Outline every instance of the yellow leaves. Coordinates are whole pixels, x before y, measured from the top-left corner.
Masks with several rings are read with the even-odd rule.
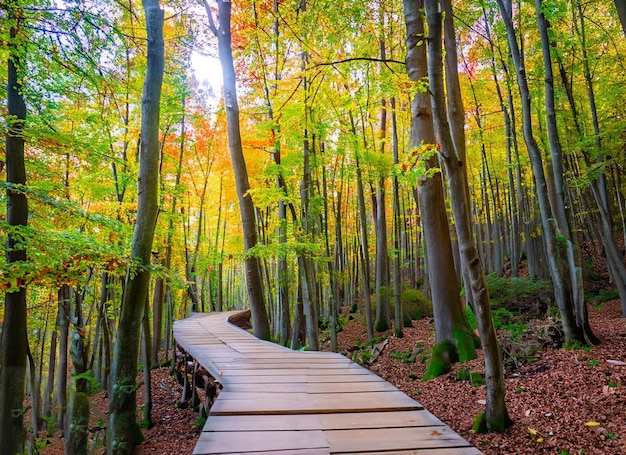
[[[584,425],[588,427],[599,427],[601,423],[593,421],[589,421],[584,424]]]
[[[542,443],[544,442],[544,438],[541,436],[540,435],[538,431],[530,427],[528,427],[527,430],[529,434],[534,438],[537,443]]]

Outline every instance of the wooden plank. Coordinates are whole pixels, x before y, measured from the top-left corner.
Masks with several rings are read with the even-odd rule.
[[[310,394],[329,393],[335,393],[340,394],[358,392],[393,391],[399,390],[389,383],[381,381],[372,381],[368,382],[324,382],[314,383],[300,382],[264,383],[248,382],[238,383],[228,382],[228,392],[244,392],[265,393],[284,393],[305,392]]]
[[[329,430],[324,432],[332,453],[351,453],[396,450],[420,450],[420,455],[422,449],[442,447],[447,448],[454,448],[471,447],[468,442],[446,426],[442,427],[398,428],[388,428],[383,431],[373,431],[369,429],[341,430]]]
[[[328,445],[322,431],[257,431],[235,432],[203,432],[200,437],[192,453],[196,455],[244,453],[263,451],[279,451],[298,450],[303,451],[324,450],[324,453],[329,453]]]
[[[349,374],[340,374],[323,376],[319,376],[304,374],[294,374],[290,375],[242,375],[237,375],[223,376],[218,378],[222,384],[241,383],[295,383],[340,383],[363,382],[386,382],[381,378],[375,375],[359,374],[361,375]]]
[[[304,368],[282,369],[269,370],[257,369],[253,367],[251,367],[244,369],[223,369],[223,377],[232,376],[285,376],[296,375],[313,377],[318,376],[371,376],[372,374],[366,370],[359,368],[348,368],[334,369],[326,368],[308,369]]]
[[[335,394],[321,394],[311,395],[296,393],[292,394],[243,394],[243,398],[236,398],[240,394],[235,393],[228,395],[228,392],[221,392],[220,397],[214,404],[210,410],[210,415],[231,415],[254,414],[262,415],[283,414],[300,414],[346,412],[392,411],[401,410],[418,410],[424,408],[418,403],[399,391],[397,392],[368,392],[347,394],[339,400]],[[222,395],[233,396],[230,400]],[[250,398],[253,395],[257,398]]]
[[[349,364],[341,363],[332,363],[314,362],[316,361],[294,363],[290,362],[289,358],[286,357],[282,359],[277,359],[270,362],[256,363],[250,362],[246,359],[242,359],[237,362],[229,362],[217,361],[213,359],[213,363],[220,368],[226,370],[254,369],[255,371],[268,370],[285,370],[304,369],[308,370],[313,369],[317,370],[320,369],[349,369],[351,368]]]
[[[323,429],[330,430],[365,429],[372,429],[414,427],[437,427],[445,425],[431,413],[425,410],[417,411],[373,412],[329,414],[274,415],[260,417],[255,415],[239,415],[235,416],[223,415],[212,415],[207,419],[203,431],[225,432],[230,431],[254,431],[283,430],[287,431]]]
[[[484,455],[483,453],[474,447],[468,447],[442,448],[421,449],[417,452],[416,450],[384,451],[384,455]],[[381,455],[381,452],[372,452],[369,451],[365,452],[359,452],[359,455]],[[338,454],[343,453],[354,454],[353,450],[348,452],[332,452],[332,454]]]

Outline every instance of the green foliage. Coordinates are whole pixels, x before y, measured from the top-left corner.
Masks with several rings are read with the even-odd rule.
[[[419,320],[425,317],[433,317],[433,313],[432,302],[426,299],[422,291],[414,289],[405,289],[402,293],[402,309],[409,314],[412,319]]]
[[[203,428],[204,424],[205,425],[207,418],[204,416],[202,416],[198,418],[194,424],[194,428],[199,429]]]
[[[419,356],[423,354],[424,350],[424,346],[422,342],[417,342],[415,349],[400,353],[396,352],[391,352],[389,357],[403,361],[405,363],[414,363]]]
[[[610,290],[602,289],[596,294],[585,294],[585,302],[591,303],[592,302],[598,306],[593,309],[598,308],[602,303],[619,298],[619,293],[616,289]]]
[[[77,375],[75,375],[71,378],[74,386],[78,381],[83,380],[88,383],[88,387],[89,395],[91,396],[101,391],[101,384],[93,377],[91,369]]]
[[[488,274],[486,278],[491,304],[496,307],[500,305],[504,305],[508,302],[512,300],[536,295],[551,289],[551,285],[549,281],[520,278],[512,278],[500,277],[496,274]]]
[[[584,345],[580,340],[576,339],[573,339],[563,344],[563,349],[568,350],[578,350],[583,349]]]

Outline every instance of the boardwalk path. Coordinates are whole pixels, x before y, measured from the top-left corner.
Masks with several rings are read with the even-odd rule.
[[[312,455],[354,453],[365,454],[476,455],[482,454],[415,401],[384,380],[339,354],[320,352],[297,352],[258,339],[226,321],[233,313],[201,313],[175,323],[174,332],[177,342],[222,384],[223,388],[211,410],[193,454],[267,453]]]

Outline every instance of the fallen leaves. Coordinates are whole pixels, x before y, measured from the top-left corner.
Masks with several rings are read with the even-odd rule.
[[[485,387],[474,387],[466,381],[455,381],[455,373],[460,368],[468,368],[472,371],[482,371],[482,357],[462,366],[454,366],[449,374],[431,381],[419,382],[426,365],[418,361],[411,365],[390,357],[391,353],[410,352],[419,341],[428,349],[434,341],[434,329],[432,320],[414,321],[414,328],[405,329],[403,338],[389,337],[389,345],[370,369],[419,401],[427,409],[487,455],[523,454],[552,455],[560,453],[601,455],[626,453],[626,368],[622,365],[626,351],[626,330],[618,301],[604,303],[601,309],[590,312],[591,326],[602,341],[601,345],[592,347],[592,351],[544,350],[537,353],[535,362],[505,379],[507,410],[516,424],[503,434],[478,435],[470,431],[474,416],[486,409]],[[364,325],[355,320],[345,325],[339,335],[339,351],[347,351],[348,346],[353,346],[357,338],[367,339]],[[600,422],[599,426],[584,426],[585,422]],[[534,430],[536,434],[532,436],[528,429]],[[415,391],[419,384],[419,396]]]

